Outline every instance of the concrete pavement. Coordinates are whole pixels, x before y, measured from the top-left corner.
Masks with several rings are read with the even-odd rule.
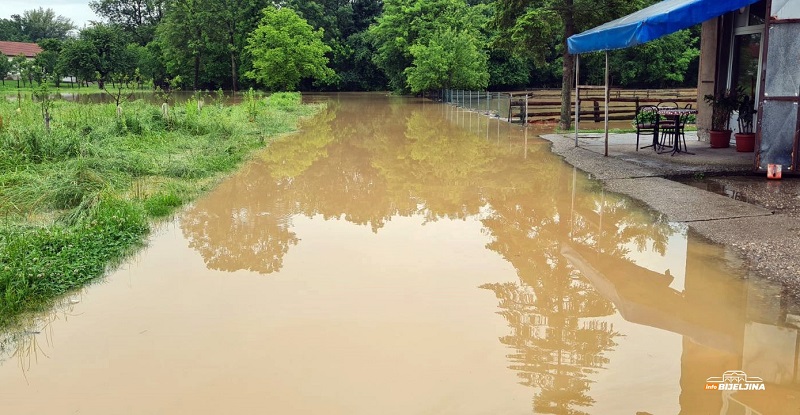
[[[693,231],[710,240],[724,245],[744,259],[751,271],[765,278],[781,282],[794,294],[800,295],[800,231],[800,186],[795,178],[785,178],[779,181],[767,180],[765,175],[755,175],[752,171],[754,153],[737,153],[735,148],[711,149],[707,143],[698,141],[694,133],[687,133],[687,148],[692,154],[678,153],[673,156],[669,153],[659,154],[650,148],[636,150],[636,134],[610,134],[609,145],[609,157],[604,157],[604,140],[602,134],[580,134],[579,146],[575,147],[574,135],[549,134],[541,136],[553,143],[552,150],[568,162],[603,182],[607,189],[641,200],[655,210],[665,214],[672,221],[686,223]],[[691,186],[671,179],[678,177],[694,182]],[[715,190],[714,192],[700,189],[703,187]],[[649,144],[640,142],[639,147]]]

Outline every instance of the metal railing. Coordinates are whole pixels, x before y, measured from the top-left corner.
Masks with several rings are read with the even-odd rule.
[[[440,92],[440,101],[447,103],[473,111],[480,112],[493,117],[509,119],[510,104],[512,99],[511,93],[449,89],[445,89]]]

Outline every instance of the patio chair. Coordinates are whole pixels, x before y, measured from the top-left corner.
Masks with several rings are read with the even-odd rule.
[[[676,101],[661,101],[656,105],[660,109],[675,109],[680,108]],[[661,117],[660,121],[660,125],[666,127],[674,125],[674,121],[669,118]]]
[[[688,151],[685,136],[685,126],[689,118],[689,114],[683,114],[676,118],[677,122],[672,120],[668,123],[661,122],[659,125],[660,129],[661,142],[659,144],[663,147],[676,146],[674,147],[680,149],[682,139],[683,150],[677,150],[680,151]],[[691,108],[691,104],[687,104],[686,109]],[[673,140],[678,140],[673,145]]]
[[[647,106],[641,106],[637,108],[635,117],[636,129],[636,151],[641,148],[656,147],[658,143],[659,120],[658,109],[656,106],[651,105]],[[641,136],[652,136],[652,142],[650,145],[639,147],[640,139]]]

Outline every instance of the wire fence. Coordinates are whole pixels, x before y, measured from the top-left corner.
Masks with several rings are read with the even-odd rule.
[[[490,116],[505,119],[509,119],[510,111],[510,104],[512,97],[511,93],[481,91],[461,90],[445,89],[440,92],[440,100],[445,103],[449,103],[459,107],[483,113]]]
[[[444,89],[438,92],[438,99],[446,103],[509,121],[523,123],[552,122],[558,120],[561,114],[561,90],[549,89],[513,92],[496,92],[448,89]],[[688,88],[655,90],[637,89],[615,89],[610,92],[611,97],[608,110],[610,120],[632,120],[641,105],[654,105],[665,102],[683,106],[697,101],[697,90]],[[581,121],[601,122],[605,117],[605,98],[597,91],[583,89],[578,97]],[[574,103],[570,108],[570,114],[574,122]]]

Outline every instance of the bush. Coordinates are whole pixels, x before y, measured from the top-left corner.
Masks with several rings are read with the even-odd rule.
[[[298,108],[301,104],[302,98],[301,94],[296,92],[278,92],[271,94],[267,100],[267,106],[277,109],[287,111],[291,111]]]

